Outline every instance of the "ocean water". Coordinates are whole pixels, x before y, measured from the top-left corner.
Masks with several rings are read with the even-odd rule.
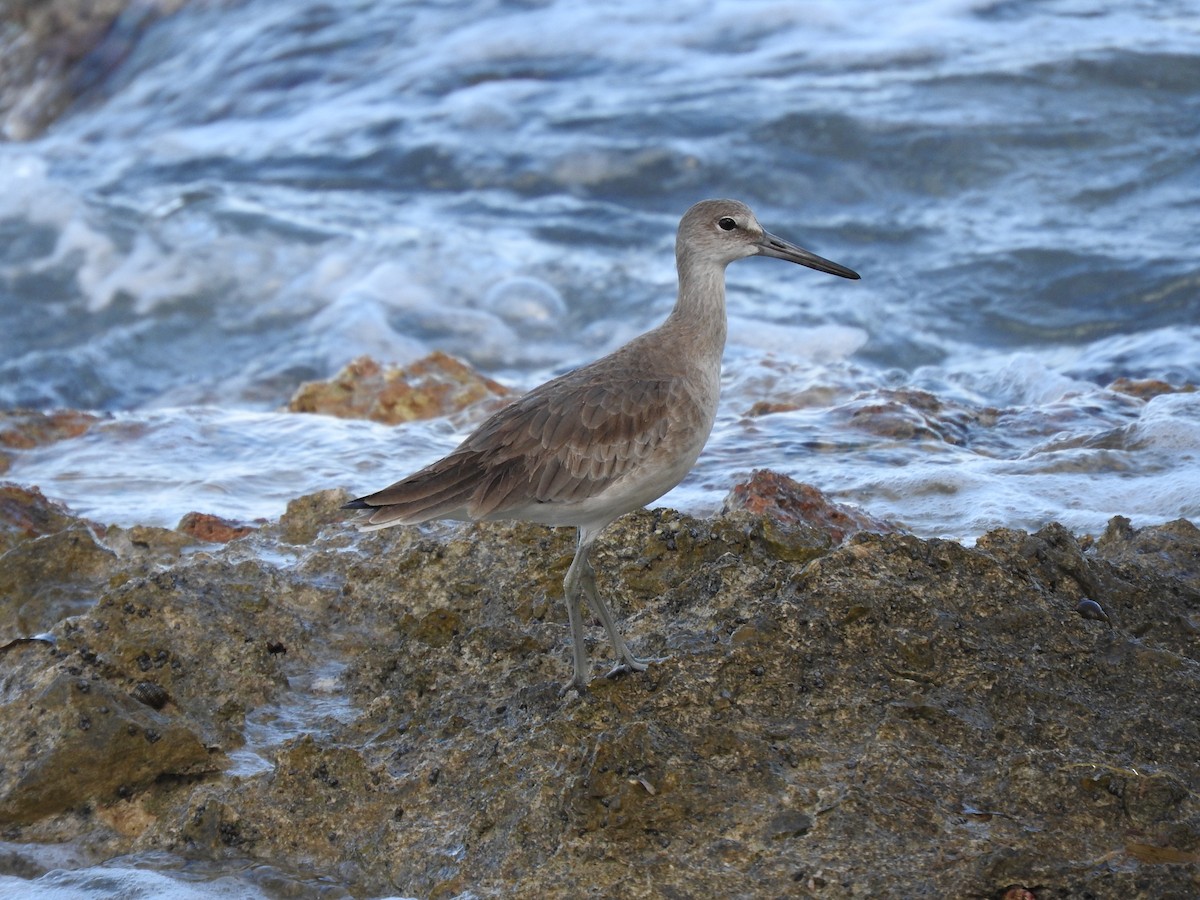
[[[449,450],[472,423],[463,418],[393,428],[278,412],[300,381],[328,376],[360,353],[399,363],[443,349],[520,390],[596,357],[661,320],[674,300],[673,236],[678,217],[696,199],[729,195],[749,202],[768,229],[862,272],[857,284],[764,258],[737,262],[728,269],[730,329],[720,421],[696,471],[661,503],[706,515],[754,468],[774,468],[921,534],[971,539],[992,526],[1034,528],[1053,520],[1092,533],[1117,513],[1140,525],[1200,514],[1200,394],[1173,393],[1142,401],[1107,389],[1118,378],[1200,383],[1200,2],[928,1],[905,3],[680,2],[664,9],[630,1],[315,2],[196,3],[152,26],[40,139],[0,146],[0,408],[84,408],[113,414],[84,437],[21,454],[8,474],[103,522],[174,524],[191,509],[244,519],[279,515],[288,499],[323,487],[374,490]]]

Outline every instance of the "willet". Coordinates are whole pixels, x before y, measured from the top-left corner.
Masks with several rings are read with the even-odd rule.
[[[579,601],[585,596],[602,621],[618,659],[609,676],[625,670],[641,671],[660,659],[636,658],[622,637],[610,609],[598,593],[588,554],[597,536],[614,520],[659,498],[686,477],[708,439],[718,407],[721,360],[727,332],[724,273],[729,262],[756,255],[775,257],[849,279],[859,279],[855,272],[764,231],[747,205],[734,200],[705,200],[690,208],[679,223],[676,245],[679,296],[664,323],[600,359],[546,382],[491,416],[446,457],[376,493],[349,502],[345,508],[372,510],[359,527],[366,530],[438,519],[483,521],[504,519],[577,528],[577,548],[563,584],[573,644],[573,676],[563,689],[585,690],[589,664]]]

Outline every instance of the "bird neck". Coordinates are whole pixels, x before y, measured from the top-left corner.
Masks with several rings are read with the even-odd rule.
[[[708,357],[720,358],[724,348],[727,332],[724,265],[708,264],[697,265],[694,259],[678,258],[679,287],[677,301],[664,326],[681,334],[692,347],[693,352]]]

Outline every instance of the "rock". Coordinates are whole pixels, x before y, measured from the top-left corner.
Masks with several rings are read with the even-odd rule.
[[[945,401],[928,392],[912,389],[893,390],[882,389],[859,397],[837,407],[832,413],[852,426],[870,434],[897,440],[931,440],[956,445],[965,444],[971,425],[995,415],[995,410],[978,410]]]
[[[142,790],[164,775],[178,776],[213,770],[210,754],[193,731],[173,717],[157,712],[122,692],[94,672],[86,674],[71,671],[69,666],[54,663],[45,649],[29,644],[25,650],[0,657],[0,718],[6,723],[0,737],[0,824],[18,825],[53,817],[72,808],[115,801]]]
[[[343,490],[327,490],[289,501],[286,510],[279,523],[283,540],[291,544],[307,544],[316,539],[322,528],[335,524],[344,524],[354,519],[354,514],[341,508],[350,498],[350,494]]]
[[[912,389],[881,389],[840,401],[829,410],[829,415],[836,420],[866,433],[895,440],[926,440],[958,445],[965,443],[970,429],[978,425],[993,425],[998,412],[993,409],[978,409],[943,400],[928,392]],[[817,405],[828,405],[833,398],[819,389],[808,389],[792,396],[758,402],[751,407],[747,414],[752,417],[791,411]]]
[[[861,509],[831,501],[818,489],[810,485],[799,483],[787,476],[765,470],[754,470],[749,481],[734,486],[723,505],[723,515],[745,509],[761,526],[760,535],[776,553],[795,560],[810,559],[861,531],[892,532],[900,530],[899,525],[871,516]]]
[[[55,533],[71,526],[78,521],[64,506],[47,500],[37,487],[24,487],[8,482],[0,482],[0,554],[29,539]]]
[[[1189,384],[1181,386],[1176,386],[1160,380],[1152,379],[1131,379],[1122,377],[1115,380],[1107,386],[1107,390],[1128,395],[1143,400],[1149,400],[1162,394],[1177,393],[1190,393],[1196,391],[1196,386]]]
[[[365,418],[388,424],[437,417],[460,411],[475,404],[491,401],[491,408],[498,408],[498,399],[510,397],[511,392],[500,384],[479,374],[465,364],[441,352],[435,352],[407,366],[385,368],[367,356],[353,361],[329,381],[304,383],[295,393],[288,405],[289,411],[326,414],[344,418]]]
[[[101,418],[88,412],[73,411],[41,412],[29,410],[0,410],[0,474],[6,473],[11,465],[11,450],[24,450],[61,440],[80,436]]]
[[[37,488],[25,488],[9,483],[0,483],[0,641],[47,631],[55,623],[90,607],[120,567],[116,555],[102,543],[103,528],[74,516],[65,507],[47,500]]]
[[[204,513],[190,512],[183,517],[176,529],[198,540],[210,543],[225,543],[245,536],[255,531],[252,526]]]
[[[116,555],[98,543],[91,529],[82,523],[76,523],[61,531],[23,542],[0,556],[0,622],[5,622],[0,637],[31,635],[48,630],[61,619],[82,612],[93,605],[119,566]]]
[[[144,565],[169,564],[178,560],[188,548],[196,547],[196,538],[183,531],[156,526],[134,525],[128,528],[112,525],[104,530],[103,545],[128,562],[141,561]]]
[[[120,66],[151,22],[180,8],[185,0],[93,0],[81,3],[76,0],[18,0],[4,4],[0,80],[0,119],[5,139],[28,140],[38,136],[63,110]]]
[[[1180,519],[1152,529],[1134,530],[1126,517],[1114,517],[1092,551],[1095,557],[1119,566],[1136,570],[1146,577],[1153,577],[1157,574],[1186,585],[1200,597],[1200,533],[1190,521]]]
[[[0,736],[0,777],[9,845],[49,840],[101,848],[105,857],[152,848],[187,847],[190,856],[302,869],[351,894],[422,896],[896,896],[1188,896],[1197,893],[1200,844],[1200,642],[1178,622],[1200,612],[1194,577],[1200,533],[1187,522],[1137,530],[1118,519],[1094,542],[1052,525],[1034,534],[1001,529],[972,547],[865,529],[835,542],[826,525],[808,526],[826,542],[801,554],[767,537],[790,504],[743,508],[703,522],[665,509],[627,515],[599,538],[593,562],[635,652],[670,657],[641,674],[594,681],[584,698],[558,694],[571,669],[560,582],[571,555],[570,533],[521,524],[432,525],[362,534],[337,521],[340,492],[297,499],[285,517],[238,541],[155,563],[127,555],[96,606],[55,627],[56,647],[27,641],[0,652],[6,733]],[[43,747],[71,760],[81,715],[131,726],[179,728],[178,752],[116,778],[38,782],[29,768]],[[601,629],[588,620],[597,673],[609,660]],[[1083,598],[1104,608],[1108,622],[1076,612]],[[248,753],[257,765],[233,768]]]

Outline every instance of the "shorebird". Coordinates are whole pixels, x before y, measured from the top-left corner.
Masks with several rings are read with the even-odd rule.
[[[706,200],[693,205],[681,219],[675,244],[679,295],[665,322],[600,359],[548,381],[493,414],[446,457],[380,491],[350,501],[344,508],[370,511],[358,527],[368,530],[440,519],[479,521],[506,519],[577,528],[577,547],[563,583],[573,646],[573,677],[562,689],[585,692],[589,667],[580,602],[585,597],[602,621],[618,660],[609,674],[643,670],[660,659],[635,657],[618,630],[612,612],[597,591],[589,552],[598,535],[616,519],[661,497],[687,475],[704,447],[714,423],[719,397],[721,360],[727,332],[724,273],[729,262],[756,255],[778,258],[853,280],[860,275],[765,231],[745,204],[732,200]]]

